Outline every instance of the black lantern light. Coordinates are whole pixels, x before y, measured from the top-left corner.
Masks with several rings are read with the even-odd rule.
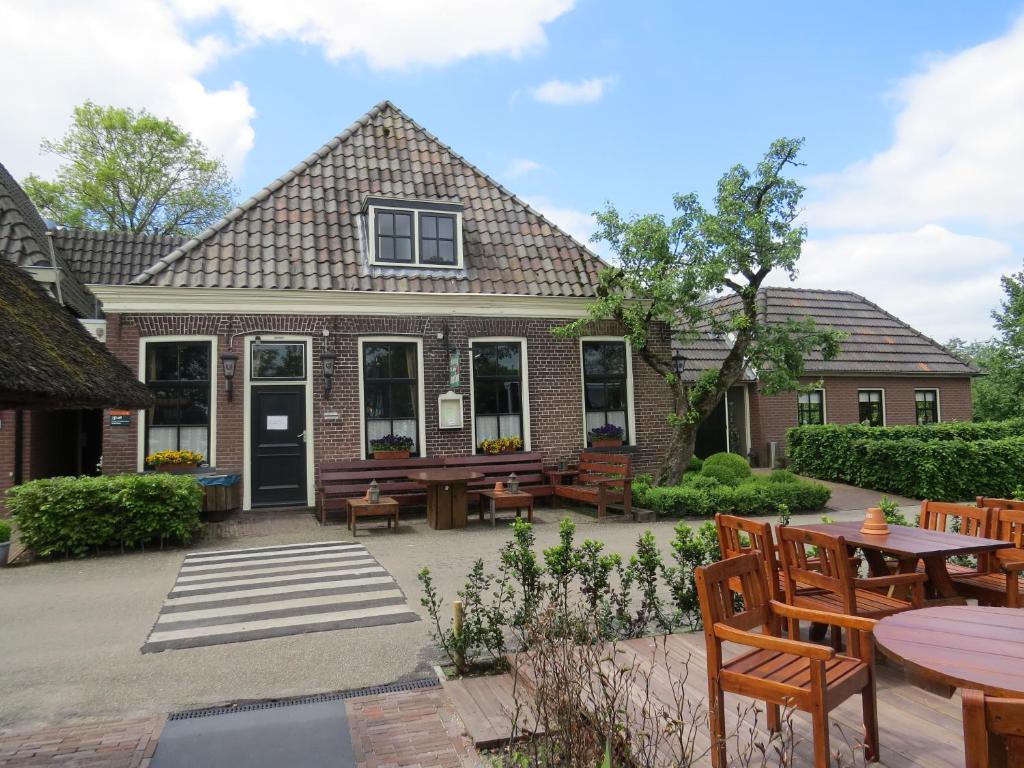
[[[220,358],[222,365],[223,376],[225,381],[225,390],[229,401],[233,400],[233,389],[232,384],[235,373],[238,356],[235,352],[228,351],[221,353]]]
[[[334,373],[334,364],[336,357],[336,353],[326,350],[321,354],[324,382],[324,391],[325,397],[329,397],[331,393]]]
[[[673,366],[676,374],[681,376],[685,368],[686,358],[680,351],[677,350],[673,353],[672,358]]]

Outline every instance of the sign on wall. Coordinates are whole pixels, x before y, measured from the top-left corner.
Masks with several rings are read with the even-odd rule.
[[[457,350],[450,353],[449,366],[449,384],[452,389],[460,387],[460,354]]]
[[[110,426],[130,426],[132,422],[131,419],[131,412],[128,410],[109,410],[109,422]]]

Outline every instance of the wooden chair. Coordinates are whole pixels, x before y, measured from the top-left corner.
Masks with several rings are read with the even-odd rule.
[[[790,526],[778,526],[778,534],[787,603],[805,609],[876,619],[923,606],[926,573],[914,573],[862,578],[857,577],[851,568],[849,554],[844,538]],[[879,590],[902,587],[910,590],[912,598],[908,601]],[[790,623],[790,637],[799,637],[799,620],[793,619]],[[833,646],[839,648],[838,633],[833,632]],[[819,592],[809,594],[802,590],[815,587]],[[814,555],[808,552],[813,547]]]
[[[772,599],[782,601],[784,593],[781,568],[779,566],[777,550],[770,523],[756,521],[737,516],[718,513],[714,518],[722,560],[756,551],[760,552],[764,561],[767,582]],[[734,591],[741,592],[738,579],[733,585]]]
[[[924,500],[921,504],[921,509],[918,528],[949,533],[955,532],[962,535],[989,538],[993,526],[994,510],[989,507],[977,507],[961,504]],[[973,567],[949,562],[946,568],[954,580],[959,576],[974,576],[987,570],[987,562],[985,558],[979,558],[977,566]],[[918,571],[924,572],[923,564],[918,563]]]
[[[993,523],[989,537],[1011,542],[1013,547],[993,552],[987,558],[984,566],[974,573],[958,574],[952,576],[958,588],[967,596],[978,600],[979,604],[1015,608],[1024,608],[1024,595],[1021,591],[1022,586],[1020,574],[1024,569],[1024,503],[1014,502],[1015,508],[991,508]],[[978,499],[987,503],[1012,501],[997,499]]]
[[[875,692],[873,630],[875,621],[796,607],[771,599],[764,562],[758,551],[695,569],[706,643],[713,768],[727,767],[724,693],[734,693],[767,702],[767,726],[774,732],[781,730],[781,705],[811,714],[815,768],[829,768],[830,762],[828,713],[852,695],[860,692],[862,699],[866,759],[879,760],[879,746]],[[838,626],[849,631],[852,656],[839,655],[832,648],[780,637],[781,622],[802,620]],[[749,650],[726,661],[723,656],[723,642],[735,643]],[[742,612],[736,611],[733,585],[739,583],[744,598]],[[761,633],[750,631],[760,626]]]
[[[625,517],[629,518],[632,514],[632,476],[630,456],[596,451],[582,451],[577,471],[553,471],[549,473],[555,496],[585,502],[596,506],[598,519],[602,519],[606,514],[608,503],[622,503]],[[575,482],[567,485],[563,481],[567,477],[575,477]]]
[[[961,691],[962,700],[965,756],[965,768],[994,768],[999,765],[1008,768],[1024,768],[1024,698],[1000,698],[989,696],[978,690],[965,689]]]

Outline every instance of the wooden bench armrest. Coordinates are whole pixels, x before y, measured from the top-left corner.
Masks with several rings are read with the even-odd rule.
[[[1024,571],[1024,561],[1014,561],[1010,562],[1001,562],[1000,564],[1003,569],[1009,572],[1017,572]]]
[[[714,633],[718,639],[746,646],[796,655],[815,660],[826,661],[835,657],[835,651],[830,647],[799,641],[775,637],[770,635],[758,634],[738,629],[721,624],[715,624]]]
[[[597,478],[589,480],[588,482],[593,485],[618,485],[632,482],[632,477],[623,477],[619,478]]]
[[[834,625],[849,629],[866,632],[871,632],[876,624],[877,620],[794,606],[772,600],[770,604],[773,613],[785,617],[822,624]]]
[[[855,588],[869,589],[881,587],[898,586],[912,586],[916,584],[924,584],[927,580],[927,573],[908,573],[906,574],[893,574],[885,576],[878,576],[854,579],[854,584]]]

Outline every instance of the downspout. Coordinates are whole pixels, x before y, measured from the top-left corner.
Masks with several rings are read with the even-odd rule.
[[[53,242],[52,232],[48,230],[46,233],[49,247],[51,267],[54,273],[57,298],[59,304],[64,305],[62,296],[61,279],[61,273],[56,264],[55,252]]]
[[[13,484],[20,485],[23,481],[24,475],[23,470],[24,452],[23,448],[24,430],[24,415],[22,409],[15,410],[14,461]]]

